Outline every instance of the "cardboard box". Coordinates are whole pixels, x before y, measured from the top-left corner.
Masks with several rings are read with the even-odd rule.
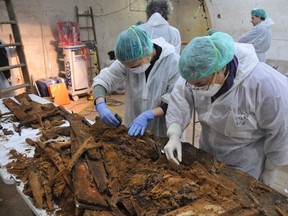
[[[36,83],[36,88],[37,88],[39,93],[41,97],[47,97],[52,96],[49,94],[48,87],[48,86],[53,84],[60,83],[64,83],[62,82],[66,83],[64,78],[58,77],[49,77],[47,78],[42,78],[40,79],[35,81]]]
[[[50,94],[52,98],[54,103],[59,105],[63,105],[70,104],[70,98],[68,93],[66,84],[62,82],[63,83],[58,83],[50,85],[48,87],[49,94]]]

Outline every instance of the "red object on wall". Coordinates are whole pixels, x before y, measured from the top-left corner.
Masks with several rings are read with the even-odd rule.
[[[79,23],[75,22],[68,21],[62,22],[63,21],[59,21],[57,22],[57,26],[59,37],[59,46],[70,46],[77,45],[81,44],[80,39],[80,28]]]

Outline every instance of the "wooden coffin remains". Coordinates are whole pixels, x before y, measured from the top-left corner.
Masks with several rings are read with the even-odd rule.
[[[18,158],[7,165],[8,171],[18,177],[25,185],[24,192],[32,198],[35,206],[57,215],[75,215],[96,216],[147,215],[183,216],[192,215],[240,215],[249,216],[256,215],[283,216],[288,214],[288,201],[286,197],[267,186],[258,182],[250,176],[236,169],[229,167],[218,161],[204,151],[197,149],[188,143],[183,143],[183,161],[180,166],[172,165],[161,152],[168,140],[164,138],[157,138],[148,133],[140,138],[132,138],[128,136],[126,127],[122,125],[116,129],[112,129],[104,125],[97,117],[95,122],[92,126],[82,117],[50,104],[47,112],[43,112],[43,105],[36,105],[35,102],[24,100],[29,109],[19,109],[25,112],[15,116],[21,127],[35,125],[41,128],[42,135],[36,140],[27,139],[27,144],[35,146],[35,154],[33,158],[28,158],[15,151],[11,151],[11,158]],[[52,117],[58,120],[62,118],[70,123],[70,127],[53,126],[53,121]],[[56,138],[61,136],[70,137],[69,141],[55,141]],[[49,110],[56,110],[57,115],[52,115]],[[8,108],[11,101],[5,99]],[[41,115],[37,113],[36,109],[41,110]],[[27,116],[33,119],[27,120]],[[16,111],[10,108],[11,112]],[[33,106],[28,105],[33,102]]]

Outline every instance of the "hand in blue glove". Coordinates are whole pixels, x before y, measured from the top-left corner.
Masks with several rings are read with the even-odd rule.
[[[119,127],[121,123],[118,121],[114,115],[114,113],[108,108],[107,107],[104,101],[102,101],[96,104],[96,110],[97,110],[102,121],[107,125],[113,128]]]
[[[136,136],[140,134],[138,133],[140,133],[142,137],[144,133],[148,123],[148,121],[154,119],[154,115],[152,111],[150,110],[149,110],[142,113],[134,119],[132,123],[130,124],[128,128],[129,128],[128,134],[131,136]]]

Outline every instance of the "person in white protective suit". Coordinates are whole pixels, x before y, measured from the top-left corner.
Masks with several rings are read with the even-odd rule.
[[[131,136],[143,135],[146,129],[150,130],[155,136],[166,136],[166,127],[165,116],[171,92],[175,83],[179,77],[178,68],[179,55],[175,52],[175,48],[162,38],[151,40],[149,34],[137,26],[133,25],[119,34],[116,40],[115,49],[116,61],[110,66],[101,70],[99,75],[94,78],[93,82],[95,105],[101,119],[104,123],[113,128],[117,127],[121,123],[117,119],[112,111],[108,109],[105,103],[105,97],[106,93],[113,91],[119,83],[126,81],[125,92],[125,114],[124,123],[128,128],[128,134]]]
[[[176,83],[170,97],[169,105],[166,116],[167,126],[167,134],[169,140],[164,149],[167,158],[177,164],[182,161],[182,149],[180,141],[181,134],[191,120],[191,113],[195,109],[202,127],[199,143],[199,147],[227,165],[240,169],[268,185],[273,182],[277,166],[288,164],[288,82],[287,77],[278,72],[268,65],[259,61],[252,45],[248,44],[234,43],[232,37],[222,32],[217,32],[212,35],[194,38],[183,50],[179,62],[179,71],[181,76]]]
[[[266,61],[265,53],[270,47],[271,42],[272,38],[272,32],[270,27],[274,24],[274,23],[271,18],[267,18],[266,12],[262,9],[258,8],[256,8],[251,11],[251,22],[253,26],[253,28],[245,34],[241,36],[238,40],[239,43],[248,43],[253,45],[255,49],[259,61],[264,62]]]
[[[147,4],[146,10],[147,18],[148,21],[145,23],[138,26],[143,29],[150,34],[151,38],[153,39],[161,37],[163,37],[166,41],[174,46],[177,53],[180,54],[181,44],[181,38],[179,30],[168,23],[168,17],[171,13],[173,11],[173,7],[171,1],[169,0],[149,0]]]
[[[2,47],[4,48],[0,48],[0,67],[5,67],[11,65],[12,65],[11,58],[12,57],[13,57],[17,54],[16,52],[16,48],[8,47]],[[13,71],[8,69],[9,70],[7,70],[0,72],[0,89],[6,89],[10,87],[11,87],[11,85],[17,84],[15,75]],[[11,97],[15,96],[15,91],[9,91],[2,93],[1,97],[3,98],[7,97]],[[0,40],[0,44],[5,44],[5,43],[1,38]]]

